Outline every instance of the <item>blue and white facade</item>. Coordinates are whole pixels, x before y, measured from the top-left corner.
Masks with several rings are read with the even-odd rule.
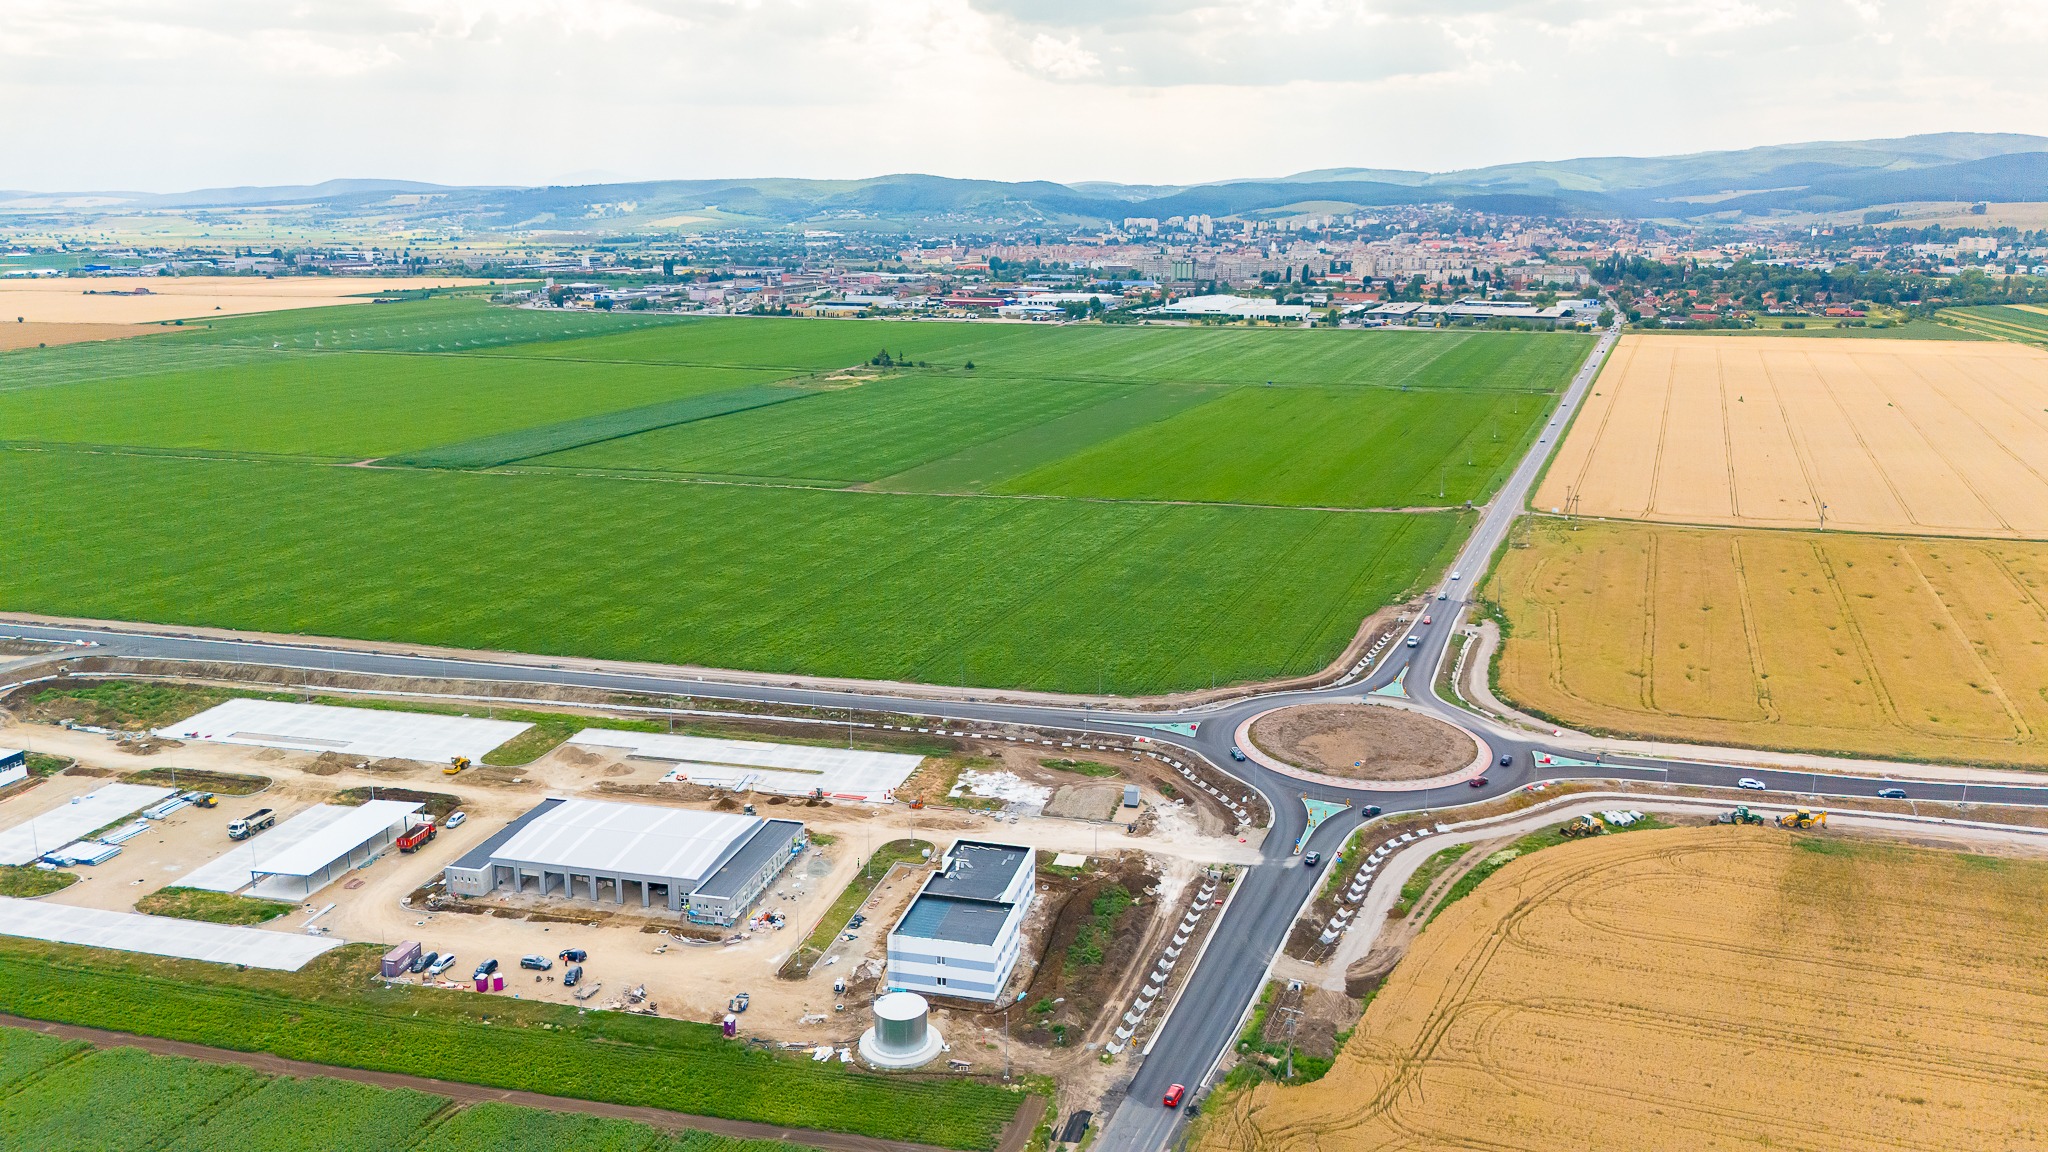
[[[886,985],[888,989],[990,1002],[998,1000],[1020,957],[1024,923],[1035,895],[1035,853],[1030,847],[964,840],[955,843],[888,937]]]

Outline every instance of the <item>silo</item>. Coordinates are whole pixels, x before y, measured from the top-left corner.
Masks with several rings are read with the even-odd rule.
[[[929,1023],[929,1006],[925,998],[914,993],[898,991],[884,994],[874,1002],[875,1025],[865,1032],[859,1042],[862,1057],[870,1065],[882,1068],[914,1068],[929,1062],[943,1050],[943,1039]]]

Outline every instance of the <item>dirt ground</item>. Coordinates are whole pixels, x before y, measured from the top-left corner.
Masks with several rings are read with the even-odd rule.
[[[1003,839],[1054,853],[1153,860],[1170,876],[1192,876],[1202,866],[1256,861],[1257,838],[1225,834],[1220,820],[1159,791],[1162,770],[1153,760],[1105,757],[1141,784],[1146,814],[1135,834],[1122,822],[1011,815],[944,806],[824,804],[753,797],[763,816],[790,815],[830,840],[795,859],[755,910],[782,913],[785,926],[745,929],[708,941],[687,938],[673,915],[587,899],[492,897],[465,903],[482,911],[429,911],[418,895],[454,859],[548,795],[590,795],[703,808],[738,805],[698,787],[660,784],[667,766],[565,745],[522,768],[444,776],[438,766],[395,761],[360,768],[340,757],[194,741],[143,754],[101,736],[0,716],[0,743],[78,758],[82,767],[0,801],[0,827],[12,826],[128,771],[170,766],[270,776],[273,786],[258,795],[222,799],[219,809],[175,812],[105,865],[77,869],[83,879],[51,900],[120,911],[228,848],[224,824],[247,809],[276,807],[282,820],[345,789],[406,787],[458,795],[469,818],[413,855],[390,852],[311,897],[300,909],[264,927],[298,933],[311,925],[344,940],[420,940],[425,949],[458,954],[457,979],[490,956],[508,967],[506,995],[578,1003],[559,983],[561,968],[537,975],[514,968],[519,955],[585,948],[586,985],[601,986],[585,1003],[708,1021],[721,1018],[733,993],[750,992],[745,1031],[787,1043],[850,1044],[870,1022],[865,1007],[876,989],[886,934],[922,881],[922,872],[898,868],[865,906],[869,921],[851,941],[839,940],[804,981],[778,980],[775,974],[874,849],[894,839],[919,837],[942,849],[960,837]],[[934,1018],[944,1035],[959,1036],[953,1056],[986,1067],[986,1014],[963,1006],[939,1005]],[[992,765],[1065,783],[1098,782],[1037,764],[1045,751],[1006,744],[981,748]],[[1081,1051],[1016,1045],[1012,1054],[1026,1071],[1069,1066]],[[644,997],[629,1004],[619,999],[627,989],[644,989]]]
[[[1530,1152],[1626,1146],[1647,1151],[1727,1147],[2020,1149],[2048,1143],[2048,1017],[2033,990],[2048,953],[2047,863],[1719,827],[1636,833],[1554,849],[1512,863],[1434,922],[1381,990],[1326,1078],[1298,1088],[1260,1087],[1210,1111],[1201,1144],[1210,1149],[1470,1149],[1473,1135]]]
[[[2048,381],[2048,351],[1998,342],[1729,340],[1708,336],[1630,335],[1621,340],[1534,498],[1535,507],[1585,515],[1682,523],[1805,528],[1824,526],[1859,531],[2048,539],[2048,409],[2040,402]]]
[[[486,284],[481,280],[381,277],[299,277],[271,279],[256,277],[153,277],[85,278],[54,277],[0,280],[0,324],[37,325],[143,325],[175,320],[369,302],[370,293]],[[148,294],[129,295],[142,289]]]
[[[1545,519],[1525,525],[1506,553],[1488,590],[1512,621],[1499,655],[1496,690],[1512,703],[1581,729],[1719,744],[2020,766],[2048,766],[2048,621],[2041,590],[2048,585],[2048,546],[2037,542],[1907,539],[1854,535],[1712,530],[1609,523],[1577,526]]]
[[[1254,744],[1262,751],[1291,764],[1323,774],[1363,780],[1388,781],[1427,779],[1468,767],[1479,750],[1470,736],[1447,724],[1403,709],[1361,705],[1306,705],[1278,710],[1255,721],[1249,734]]]

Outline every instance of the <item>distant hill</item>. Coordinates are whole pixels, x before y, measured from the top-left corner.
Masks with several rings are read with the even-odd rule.
[[[1328,168],[1276,178],[1232,180],[1189,186],[995,181],[899,174],[852,180],[762,178],[656,181],[541,187],[456,187],[402,180],[340,179],[312,185],[205,189],[171,194],[128,192],[0,192],[0,212],[12,215],[83,215],[157,209],[300,207],[336,220],[356,215],[482,229],[614,234],[703,225],[810,226],[847,231],[925,231],[969,227],[1051,227],[1197,214],[1246,217],[1431,203],[1524,215],[1588,215],[1686,219],[1714,215],[1847,210],[1914,200],[2048,201],[2048,137],[2012,134],[1942,133],[1881,140],[1817,142],[1662,157],[1599,157],[1518,163],[1443,173],[1364,168]]]

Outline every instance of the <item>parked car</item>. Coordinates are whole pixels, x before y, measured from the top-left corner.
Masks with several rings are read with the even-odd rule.
[[[424,972],[439,959],[438,953],[432,952],[426,952],[415,957],[409,966],[408,971],[412,974],[419,974]]]
[[[1230,751],[1231,758],[1235,761],[1239,762],[1243,762],[1247,760],[1247,756],[1239,747],[1233,746]]]
[[[560,951],[558,958],[565,963],[581,963],[587,959],[587,952],[579,948],[572,948]]]
[[[1511,754],[1503,754],[1499,759],[1499,765],[1502,767],[1512,767],[1514,763],[1514,756]]]
[[[574,987],[581,981],[583,973],[582,965],[578,964],[568,968],[563,975],[562,984],[564,988]]]
[[[1877,796],[1881,798],[1894,799],[1907,799],[1907,792],[1901,788],[1892,787],[1882,789],[1877,792]]]
[[[1169,1087],[1164,1096],[1164,1106],[1171,1108],[1179,1106],[1185,1095],[1186,1089],[1183,1084],[1175,1083]]]
[[[1474,778],[1468,782],[1468,786],[1475,789],[1486,787],[1489,783],[1488,777],[1480,776]]]
[[[522,969],[537,971],[546,971],[552,969],[554,961],[544,956],[538,955],[527,955],[522,957],[519,963]]]
[[[1737,785],[1739,788],[1751,790],[1764,790],[1768,787],[1763,781],[1753,778],[1745,777],[1738,780]]]
[[[459,826],[465,822],[467,818],[466,812],[460,811],[456,811],[449,816],[446,823],[446,827],[453,828]]]
[[[483,961],[475,970],[474,976],[487,976],[495,974],[498,970],[499,962],[494,958]]]
[[[453,951],[449,953],[442,954],[427,967],[427,975],[438,976],[454,965],[457,957]]]

